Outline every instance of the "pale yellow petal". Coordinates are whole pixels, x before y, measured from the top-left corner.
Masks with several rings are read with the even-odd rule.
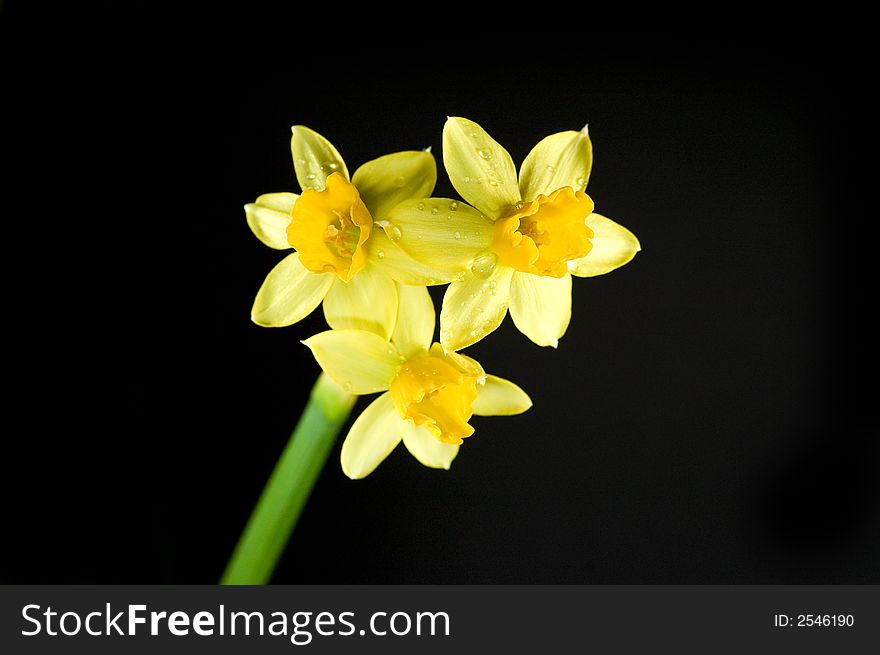
[[[519,186],[523,199],[530,200],[535,198],[540,194],[548,195],[563,187],[572,187],[577,191],[583,191],[588,182],[592,164],[592,146],[586,128],[581,131],[567,131],[551,135],[541,140],[532,150],[524,161],[520,171]]]
[[[455,351],[475,343],[493,331],[501,324],[507,311],[510,291],[510,285],[514,270],[498,263],[484,278],[471,273],[450,284],[444,296],[441,314],[441,343],[445,351]]]
[[[425,264],[414,259],[388,238],[384,231],[374,226],[367,244],[367,254],[369,266],[380,268],[397,281],[409,285],[423,285],[430,286],[447,283],[461,276],[461,272],[456,269],[443,269]]]
[[[286,229],[290,222],[292,208],[299,195],[291,193],[273,193],[260,195],[254,203],[249,203],[244,206],[247,222],[255,236],[266,245],[272,248],[281,250],[290,249],[291,247],[287,240]]]
[[[398,298],[396,285],[386,273],[369,266],[359,272],[346,283],[337,278],[324,299],[323,308],[326,321],[333,329],[355,329],[373,332],[386,339],[390,338],[397,318]]]
[[[312,312],[322,301],[336,276],[329,274],[316,274],[306,269],[301,263],[297,253],[292,253],[280,261],[270,272],[258,292],[252,310],[252,320],[259,325],[267,327],[283,327],[297,322]]]
[[[487,374],[485,378],[485,385],[477,387],[478,395],[472,406],[474,414],[486,416],[497,415],[516,415],[524,412],[532,406],[532,402],[528,395],[517,385],[503,378]]]
[[[396,375],[401,362],[401,358],[396,348],[389,342],[374,333],[361,330],[328,330],[302,342],[309,347],[324,372],[345,391],[352,394],[366,394],[387,390]]]
[[[374,220],[382,220],[394,206],[405,200],[425,197],[431,195],[437,179],[436,163],[433,155],[425,151],[404,151],[383,156],[365,163],[355,171],[352,181]]]
[[[426,287],[397,284],[399,301],[397,321],[392,339],[403,357],[408,358],[422,351],[427,351],[431,346],[435,325],[435,309]]]
[[[428,467],[448,470],[459,451],[460,445],[443,443],[435,437],[424,427],[407,424],[407,428],[403,434],[403,441],[405,446],[409,451],[419,462]]]
[[[594,213],[587,218],[587,224],[592,230],[595,236],[591,239],[592,249],[585,257],[569,262],[569,269],[571,274],[581,277],[590,277],[607,273],[629,262],[641,248],[638,240],[632,232],[608,218]]]
[[[405,252],[417,261],[447,272],[449,276],[459,277],[469,269],[474,258],[489,248],[492,240],[494,223],[477,210],[463,202],[440,198],[424,198],[404,202],[396,206],[387,217],[386,234]]]
[[[302,189],[314,188],[320,191],[324,189],[327,176],[339,171],[348,181],[349,177],[345,163],[338,151],[325,137],[304,126],[298,125],[292,127],[291,150],[297,179]]]
[[[504,214],[521,199],[518,186],[515,167],[509,153],[481,127],[472,121],[457,117],[449,117],[443,130],[443,158],[448,177],[461,197],[493,219]]]
[[[400,442],[404,431],[410,424],[400,417],[396,412],[389,393],[384,393],[371,403],[354,422],[343,444],[341,452],[341,464],[344,473],[351,479],[360,479],[371,473],[394,449]]]
[[[510,287],[510,314],[517,328],[537,345],[557,347],[559,338],[566,332],[571,316],[571,275],[566,275],[561,278],[534,275],[529,273],[516,272]]]

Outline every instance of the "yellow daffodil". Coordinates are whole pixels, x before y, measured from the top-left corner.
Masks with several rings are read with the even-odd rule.
[[[426,288],[397,284],[400,298],[397,322],[390,342],[373,332],[355,329],[333,330],[320,333],[305,341],[325,373],[347,392],[354,394],[384,393],[371,403],[355,421],[342,446],[341,461],[344,473],[354,479],[365,477],[375,469],[401,441],[416,459],[428,467],[448,469],[463,440],[475,432],[469,421],[473,415],[510,415],[522,413],[531,406],[531,400],[519,387],[507,380],[486,374],[474,359],[452,352],[446,352],[432,340],[435,317],[433,305]]]
[[[443,161],[453,186],[470,205],[449,199],[431,198],[402,202],[389,213],[388,222],[398,237],[397,244],[416,260],[458,275],[446,291],[441,312],[441,344],[446,351],[456,351],[480,340],[499,326],[509,309],[516,327],[537,345],[556,347],[571,318],[571,276],[586,277],[604,274],[629,262],[641,247],[632,232],[594,211],[593,201],[584,191],[592,168],[592,147],[587,130],[556,133],[541,140],[524,160],[518,176],[509,153],[475,122],[450,116],[443,131]]]
[[[271,270],[257,294],[252,310],[252,320],[261,326],[276,327],[291,325],[311,313],[322,301],[326,320],[332,328],[368,330],[389,338],[397,316],[398,296],[394,280],[409,284],[435,284],[451,279],[432,267],[415,263],[394,242],[395,235],[377,228],[386,224],[386,217],[398,202],[430,195],[436,181],[436,163],[429,151],[408,151],[389,154],[368,162],[357,169],[351,179],[342,157],[329,141],[309,128],[295,125],[292,129],[291,148],[296,176],[302,190],[302,195],[286,192],[261,195],[255,202],[245,205],[247,221],[255,235],[272,249],[295,249]]]

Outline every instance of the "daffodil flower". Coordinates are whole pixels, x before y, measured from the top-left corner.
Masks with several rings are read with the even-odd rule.
[[[310,314],[322,301],[326,320],[332,328],[370,330],[388,339],[393,329],[398,307],[396,280],[409,284],[435,284],[449,280],[443,273],[411,260],[380,227],[395,204],[430,194],[436,182],[436,163],[429,151],[404,151],[383,156],[362,165],[350,178],[343,158],[329,141],[309,128],[295,125],[292,129],[291,148],[296,176],[302,190],[302,195],[286,192],[261,195],[255,202],[245,205],[247,221],[256,236],[270,248],[295,250],[273,268],[258,291],[252,310],[252,320],[262,326],[279,327],[293,324]]]
[[[446,351],[455,351],[477,342],[499,326],[509,309],[516,327],[537,345],[555,347],[567,328],[571,314],[571,276],[586,277],[604,274],[629,262],[641,246],[631,231],[595,212],[592,199],[584,192],[592,166],[592,146],[587,130],[556,133],[541,140],[524,160],[518,176],[509,153],[475,122],[452,116],[443,129],[443,160],[452,185],[470,205],[449,199],[431,198],[403,202],[392,210],[387,219],[400,236],[396,244],[421,263],[459,273],[446,291],[441,312],[441,344]]]
[[[438,343],[432,343],[435,317],[433,305],[425,287],[398,285],[400,299],[397,323],[390,342],[371,331],[353,329],[324,331],[305,341],[325,373],[351,395],[384,392],[368,406],[353,424],[342,447],[341,462],[344,473],[354,479],[365,477],[375,469],[401,441],[417,460],[428,467],[448,469],[463,440],[474,433],[469,421],[473,415],[510,415],[522,413],[532,405],[529,397],[514,383],[485,373],[479,363],[466,356],[443,350]]]

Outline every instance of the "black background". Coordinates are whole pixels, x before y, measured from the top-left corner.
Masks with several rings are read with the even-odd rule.
[[[572,324],[557,351],[535,347],[506,320],[499,331],[466,352],[529,391],[536,405],[520,418],[474,418],[475,432],[448,473],[425,469],[400,447],[368,479],[352,483],[340,471],[337,445],[273,579],[285,583],[854,583],[880,582],[878,456],[868,309],[877,297],[871,275],[870,210],[862,204],[858,144],[866,129],[859,100],[861,45],[755,34],[684,36],[573,30],[542,42],[537,26],[513,32],[462,31],[450,23],[408,29],[330,28],[332,10],[294,17],[216,11],[183,16],[173,5],[96,3],[47,16],[38,4],[6,3],[0,13],[7,91],[3,106],[5,177],[8,423],[5,437],[1,581],[16,583],[215,583],[319,371],[301,340],[325,328],[320,311],[290,329],[268,330],[248,321],[253,295],[280,255],[250,235],[241,206],[263,192],[298,191],[289,154],[289,125],[305,123],[334,142],[350,168],[391,151],[439,147],[446,115],[465,115],[481,124],[520,161],[543,135],[589,124],[596,158],[588,190],[599,210],[635,231],[644,249],[631,264],[607,276],[575,281]],[[454,195],[441,167],[436,195]]]

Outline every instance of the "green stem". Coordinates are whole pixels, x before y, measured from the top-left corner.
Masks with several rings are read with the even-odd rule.
[[[325,463],[337,435],[351,412],[355,399],[322,373],[313,387],[307,404],[249,519],[222,577],[221,585],[260,585],[268,582]]]

